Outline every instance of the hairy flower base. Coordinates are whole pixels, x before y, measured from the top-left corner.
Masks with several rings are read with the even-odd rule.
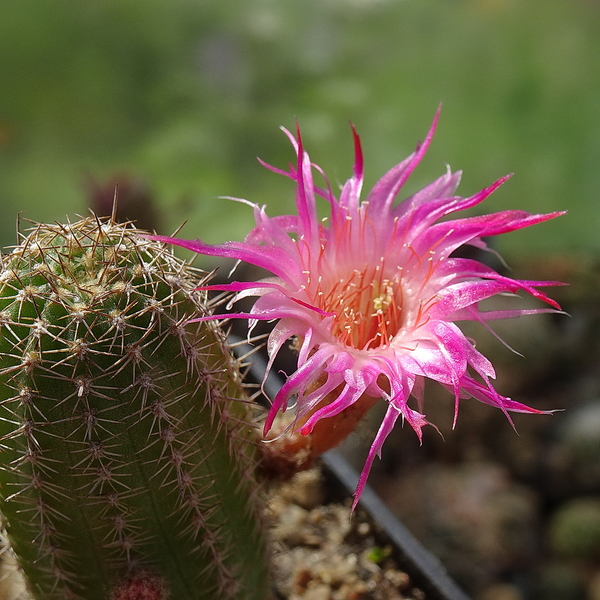
[[[311,431],[303,431],[303,425],[308,417],[291,422],[284,419],[276,419],[270,429],[265,435],[265,444],[263,454],[263,467],[266,472],[276,477],[285,479],[300,471],[313,467],[317,458],[346,439],[348,435],[354,431],[357,425],[367,413],[381,398],[363,395],[360,399],[340,413],[332,417],[319,420]],[[315,410],[323,407],[337,398],[339,392],[335,391],[324,398]]]
[[[560,306],[538,289],[558,283],[509,279],[476,260],[458,257],[456,251],[465,246],[486,250],[484,239],[543,222],[564,213],[534,214],[516,210],[452,219],[453,213],[477,206],[506,180],[506,176],[468,199],[454,195],[462,174],[449,171],[414,195],[396,204],[397,195],[426,152],[437,123],[438,114],[427,136],[416,151],[381,178],[363,201],[360,197],[363,180],[363,158],[359,137],[354,131],[355,159],[353,174],[336,197],[322,172],[304,151],[299,129],[295,137],[285,130],[297,153],[297,163],[286,171],[264,166],[295,181],[297,214],[269,217],[263,207],[252,203],[256,225],[243,242],[229,242],[214,246],[205,243],[158,236],[154,239],[176,244],[202,254],[237,259],[265,269],[274,275],[258,282],[239,282],[203,288],[234,293],[233,302],[246,297],[258,297],[249,313],[231,313],[230,318],[249,318],[250,331],[259,320],[277,321],[267,343],[270,370],[277,352],[291,339],[296,339],[298,366],[275,396],[264,429],[272,453],[290,453],[292,461],[307,460],[340,442],[376,401],[385,401],[387,409],[368,456],[354,497],[357,502],[375,457],[398,419],[408,422],[420,438],[422,427],[428,423],[423,410],[424,379],[437,381],[454,395],[456,421],[460,399],[471,397],[502,410],[510,420],[509,412],[543,413],[499,394],[493,387],[494,368],[457,326],[457,321],[476,321],[486,326],[489,321],[558,310]],[[498,294],[516,296],[521,291],[549,304],[551,308],[484,311],[479,303]],[[273,429],[276,415],[286,410],[293,400],[296,414],[286,433]],[[315,198],[324,198],[330,208],[328,219],[318,219]],[[324,176],[324,186],[314,184],[313,170]],[[309,438],[299,444],[298,434]]]

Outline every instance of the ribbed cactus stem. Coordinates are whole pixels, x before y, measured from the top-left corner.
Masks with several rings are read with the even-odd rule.
[[[222,332],[212,321],[188,322],[209,309],[204,293],[195,291],[200,275],[160,243],[141,238],[133,228],[89,217],[71,225],[38,225],[3,261],[0,277],[0,505],[8,538],[34,598],[42,600],[223,599],[264,600],[267,596],[266,546],[260,524],[260,493],[254,474],[256,470],[255,434],[237,367],[226,347]]]

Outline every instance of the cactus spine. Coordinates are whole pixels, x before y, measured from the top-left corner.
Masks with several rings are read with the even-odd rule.
[[[70,600],[263,599],[268,596],[266,580],[266,547],[260,527],[260,500],[254,475],[256,464],[254,437],[237,367],[226,348],[222,333],[212,321],[188,323],[189,319],[207,311],[206,298],[197,290],[199,272],[174,257],[162,244],[142,238],[132,228],[89,217],[70,225],[39,225],[3,260],[0,278],[0,505],[8,537],[34,598]]]

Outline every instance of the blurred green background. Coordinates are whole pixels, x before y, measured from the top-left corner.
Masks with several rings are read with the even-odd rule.
[[[52,220],[87,212],[88,177],[100,181],[116,177],[141,178],[152,192],[161,213],[160,230],[166,234],[188,219],[183,235],[213,242],[242,238],[253,220],[249,208],[216,197],[225,194],[268,204],[271,215],[293,210],[293,185],[257,165],[256,155],[283,168],[294,155],[278,126],[293,127],[297,117],[312,159],[324,167],[335,186],[351,174],[352,144],[348,121],[355,123],[365,147],[367,186],[409,153],[424,136],[440,101],[443,105],[441,121],[429,156],[411,179],[409,193],[443,171],[446,163],[465,172],[460,192],[468,196],[508,172],[517,174],[486,203],[485,210],[520,208],[537,212],[569,209],[569,216],[526,232],[513,233],[498,243],[504,254],[600,249],[600,210],[596,205],[600,179],[600,4],[593,0],[252,0],[223,2],[200,0],[8,0],[0,6],[0,244],[14,243],[16,213],[35,220]]]

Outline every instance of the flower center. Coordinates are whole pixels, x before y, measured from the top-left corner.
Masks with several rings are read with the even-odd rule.
[[[332,332],[341,342],[356,349],[367,350],[387,345],[399,330],[402,324],[402,288],[398,279],[389,279],[382,276],[380,268],[367,267],[361,271],[356,270],[346,277],[340,279],[331,286],[328,292],[319,293],[320,308],[335,315]]]

